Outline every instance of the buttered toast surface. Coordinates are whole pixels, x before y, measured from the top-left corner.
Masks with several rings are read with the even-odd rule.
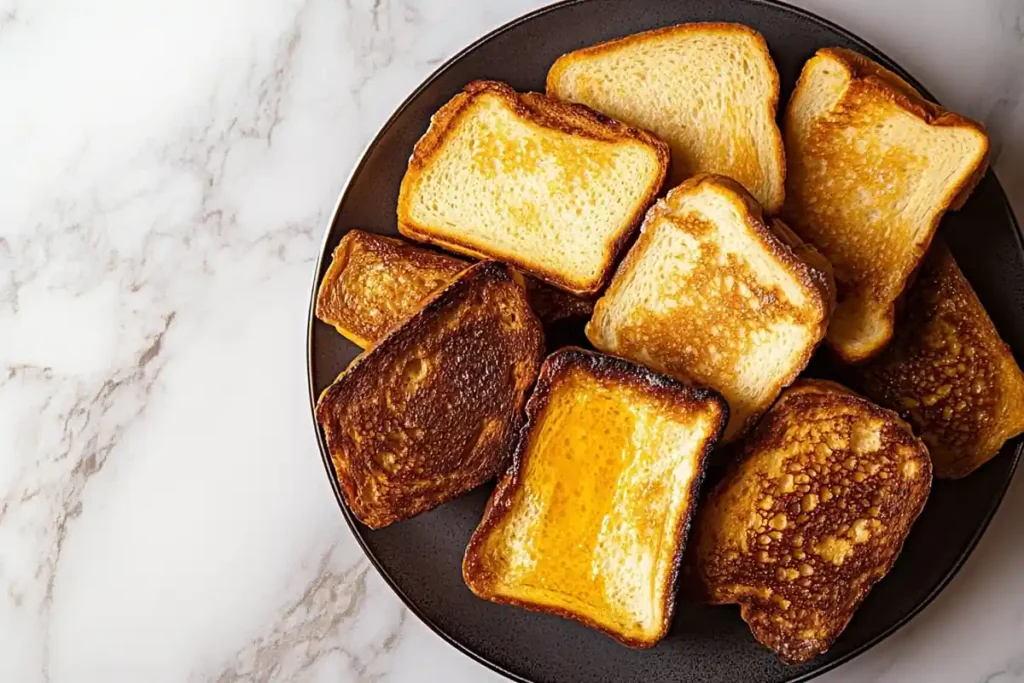
[[[691,388],[621,359],[572,348],[556,352],[545,361],[535,390],[527,406],[528,421],[508,472],[500,482],[467,549],[462,572],[469,587],[480,597],[572,618],[601,630],[629,646],[650,647],[667,633],[673,609],[677,569],[703,472],[704,461],[723,429],[728,409],[723,399],[712,391]]]

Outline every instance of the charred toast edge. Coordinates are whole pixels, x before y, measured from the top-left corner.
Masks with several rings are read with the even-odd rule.
[[[722,395],[711,389],[687,385],[670,377],[618,357],[574,347],[566,347],[553,353],[544,361],[526,408],[526,418],[521,426],[513,448],[512,462],[489,499],[481,520],[471,537],[464,556],[462,568],[464,582],[475,595],[492,602],[524,608],[531,611],[552,614],[575,621],[596,630],[629,647],[643,649],[651,648],[667,634],[673,618],[677,588],[686,541],[699,500],[699,493],[704,478],[706,460],[722,435],[728,421],[729,407]],[[677,528],[672,571],[667,581],[662,624],[657,636],[650,640],[629,638],[571,610],[544,606],[510,597],[488,593],[490,573],[478,555],[484,540],[507,515],[513,504],[514,494],[520,485],[531,428],[543,414],[548,405],[554,381],[566,368],[579,367],[600,378],[609,378],[627,382],[644,391],[667,398],[680,407],[696,407],[710,400],[719,410],[717,430],[706,438],[702,451],[697,456],[697,468],[690,485],[690,503]]]

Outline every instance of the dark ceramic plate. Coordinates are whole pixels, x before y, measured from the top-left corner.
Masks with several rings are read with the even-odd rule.
[[[1004,495],[1022,448],[1019,440],[1006,446],[1001,454],[965,481],[937,483],[892,573],[874,589],[831,651],[800,667],[787,667],[754,641],[735,608],[679,604],[670,636],[650,651],[636,651],[616,644],[605,636],[567,620],[489,603],[474,597],[461,581],[461,560],[466,543],[480,517],[491,487],[482,488],[422,516],[373,532],[356,522],[343,502],[321,433],[317,432],[324,464],[345,518],[371,561],[410,609],[447,641],[487,666],[516,680],[567,683],[573,681],[803,681],[834,667],[879,642],[909,620],[942,590],[972,551]],[[435,111],[471,79],[500,79],[521,90],[543,90],[547,68],[563,53],[607,39],[675,23],[711,20],[741,22],[758,30],[766,37],[782,80],[781,104],[785,104],[803,63],[820,47],[840,45],[857,50],[888,66],[925,92],[916,81],[866,42],[823,19],[785,5],[755,0],[585,0],[566,2],[534,12],[491,33],[442,66],[413,93],[384,126],[360,160],[340,198],[320,254],[311,299],[341,236],[353,226],[394,235],[397,192],[410,152]],[[1024,350],[1024,259],[1020,235],[999,182],[990,172],[962,210],[946,218],[942,228],[961,266],[1008,343],[1021,355]],[[308,365],[311,402],[358,353],[358,349],[313,316],[311,300],[308,336]]]

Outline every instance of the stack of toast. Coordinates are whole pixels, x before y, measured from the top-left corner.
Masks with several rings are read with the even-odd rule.
[[[746,26],[716,23],[668,27],[578,50],[555,61],[543,93],[522,93],[495,81],[473,81],[437,112],[411,155],[396,207],[400,239],[352,229],[342,238],[320,285],[315,315],[365,350],[320,396],[316,411],[346,503],[358,519],[374,529],[420,514],[492,479],[499,481],[465,553],[462,577],[480,598],[575,619],[631,647],[650,648],[669,631],[682,557],[710,604],[736,603],[754,635],[787,663],[800,664],[830,648],[872,586],[891,569],[937,477],[960,478],[983,465],[1024,428],[1024,376],[947,249],[933,239],[943,213],[961,206],[985,171],[988,142],[981,124],[941,109],[889,70],[852,51],[829,47],[810,57],[778,125],[779,77],[764,37]],[[859,393],[832,381],[800,379],[821,344]],[[558,346],[544,339],[554,323],[578,326],[595,350]],[[701,497],[705,464],[717,447],[729,473]]]

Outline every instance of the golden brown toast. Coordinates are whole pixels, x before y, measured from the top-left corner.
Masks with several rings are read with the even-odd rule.
[[[401,240],[353,229],[344,236],[334,252],[332,261],[320,285],[316,306],[316,315],[322,321],[333,326],[344,336],[363,348],[371,346],[408,316],[421,308],[425,300],[471,264],[461,259],[410,244]],[[585,320],[592,313],[593,303],[528,277],[524,279],[527,298],[531,307],[545,326],[564,320]]]
[[[684,381],[694,381],[720,391],[729,400],[731,419],[724,438],[727,443],[743,435],[772,403],[779,392],[799,375],[825,334],[835,298],[829,264],[778,220],[766,225],[759,205],[738,183],[722,176],[698,175],[672,190],[649,211],[638,240],[625,258],[585,330],[596,348],[634,360]]]
[[[907,298],[905,315],[886,351],[863,369],[864,389],[870,398],[900,413],[913,424],[928,447],[936,478],[963,478],[993,457],[1007,440],[1024,431],[1024,375],[944,243],[935,242]]]
[[[696,571],[712,604],[737,603],[755,638],[789,664],[800,664],[829,649],[872,587],[889,572],[930,492],[932,474],[927,449],[899,417],[834,383],[804,379],[786,390],[743,445],[742,458],[701,507],[695,529]]]
[[[838,292],[838,305],[827,335],[828,343],[845,362],[860,362],[878,354],[892,337],[896,304],[929,246],[941,218],[948,208],[959,208],[985,171],[989,144],[982,125],[924,100],[907,82],[868,59],[845,48],[820,49],[804,67],[787,108],[784,129],[788,170],[783,218],[802,238],[815,245],[834,266]]]
[[[400,240],[354,229],[346,233],[333,253],[332,261],[320,285],[316,305],[316,317],[333,326],[346,338],[364,348],[372,345],[410,314],[421,308],[426,298],[451,281],[470,264],[459,259],[410,245]]]
[[[403,235],[471,256],[497,258],[569,292],[586,297],[596,294],[606,284],[619,254],[662,185],[669,160],[668,146],[649,133],[604,117],[586,107],[550,99],[538,93],[518,93],[506,84],[492,81],[474,81],[434,114],[429,129],[416,145],[400,189],[398,205],[398,228]]]
[[[587,105],[608,116],[653,132],[671,146],[670,183],[674,185],[697,173],[717,173],[737,180],[773,215],[782,207],[786,167],[782,139],[775,120],[779,96],[779,77],[763,36],[749,27],[731,23],[690,23],[635,34],[571,52],[557,59],[547,75],[547,95]]]
[[[320,397],[316,410],[344,497],[353,514],[368,527],[379,528],[436,507],[498,475],[507,464],[512,440],[520,428],[526,393],[534,380],[544,351],[543,333],[520,288],[507,265],[489,261],[470,267],[376,345],[356,359]]]
[[[536,388],[527,405],[528,423],[520,438],[511,467],[499,483],[468,546],[463,565],[464,580],[474,593],[488,600],[558,614],[600,630],[630,647],[651,647],[666,634],[671,622],[678,565],[703,473],[703,463],[726,423],[728,408],[721,396],[711,390],[691,387],[618,358],[570,347],[550,355],[542,367]]]

